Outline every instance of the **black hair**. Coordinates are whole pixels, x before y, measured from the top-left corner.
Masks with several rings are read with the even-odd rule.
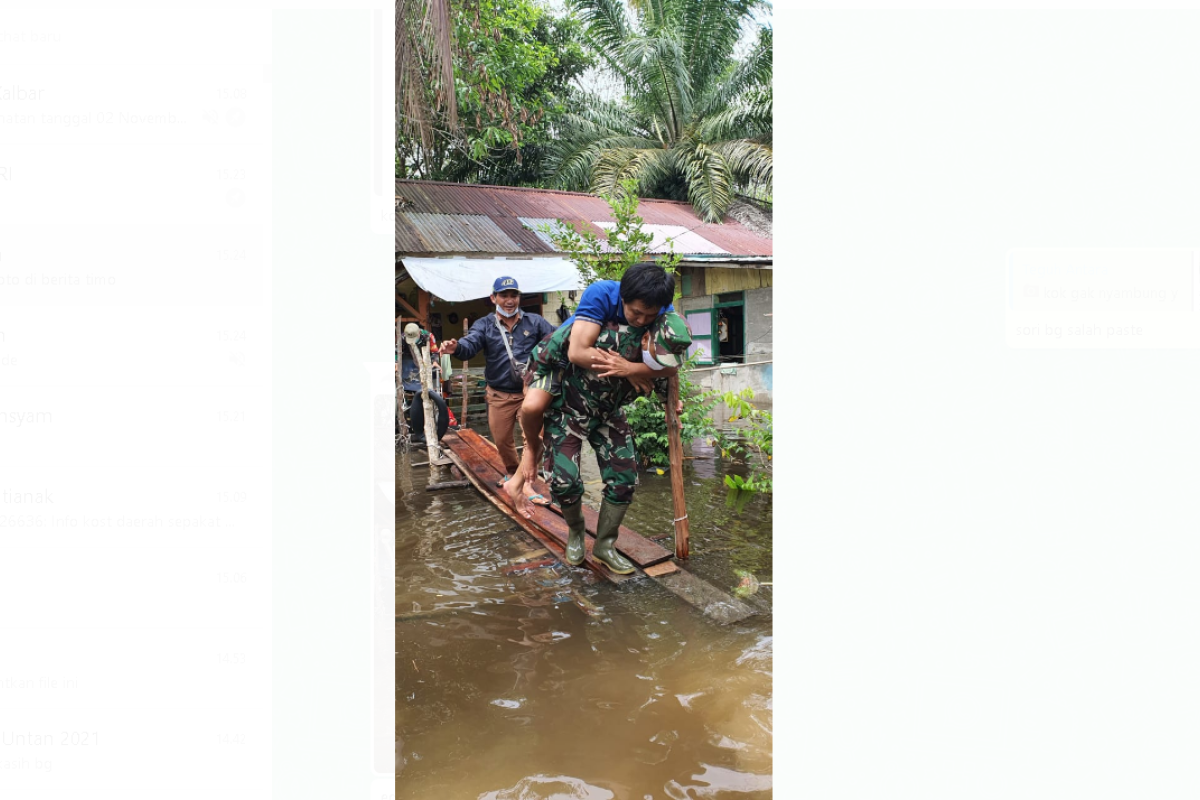
[[[670,304],[674,297],[675,285],[675,278],[663,268],[652,262],[641,262],[630,267],[621,279],[619,293],[622,301],[627,302],[637,300],[649,306],[664,308]]]

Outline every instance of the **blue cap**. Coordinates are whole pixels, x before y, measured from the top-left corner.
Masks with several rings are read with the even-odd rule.
[[[503,276],[496,279],[493,286],[493,293],[511,290],[519,292],[518,284],[513,277]]]

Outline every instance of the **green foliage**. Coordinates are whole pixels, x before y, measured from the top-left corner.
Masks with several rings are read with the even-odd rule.
[[[626,408],[626,417],[632,431],[635,447],[643,465],[666,468],[670,465],[665,409],[661,401],[654,395],[647,397],[639,397]]]
[[[752,389],[747,388],[738,393],[728,392],[714,396],[732,411],[729,421],[745,420],[748,424],[733,434],[721,432],[714,437],[723,457],[750,466],[750,472],[746,477],[732,474],[725,476],[725,483],[729,490],[726,502],[729,507],[736,506],[739,513],[749,498],[755,494],[773,492],[773,463],[772,413],[756,408],[751,401],[754,393]]]
[[[436,112],[442,90],[429,87],[429,103],[435,108],[432,139],[412,136],[403,125],[397,141],[397,176],[436,180],[525,186],[537,182],[556,119],[565,113],[573,93],[570,83],[592,63],[582,46],[580,22],[571,17],[555,17],[533,0],[449,0],[453,10],[451,38],[453,44],[454,88],[458,122]]]
[[[614,103],[592,97],[564,117],[561,137],[552,148],[547,164],[550,178],[561,188],[608,193],[632,178],[642,196],[688,200],[706,222],[721,222],[737,193],[760,194],[773,186],[772,30],[760,27],[755,45],[743,59],[733,54],[756,9],[764,5],[757,0],[654,0],[633,3],[630,14],[621,0],[573,0],[588,41],[608,70],[624,87],[624,97]]]
[[[610,208],[615,224],[601,236],[560,223],[557,227],[542,226],[541,230],[549,235],[556,248],[575,263],[586,286],[598,280],[619,280],[632,265],[646,260],[653,236],[643,229],[644,220],[636,213],[639,202],[634,181],[626,181],[615,192],[602,194]],[[644,465],[664,468],[670,465],[665,407],[656,393],[648,397],[639,397],[626,408],[626,416],[633,432],[635,447]],[[696,359],[693,355],[678,370],[680,395],[683,405],[681,439],[686,442],[699,438],[712,438],[719,433],[711,418],[711,410],[717,401],[715,396],[701,392],[689,377]],[[656,262],[675,275],[680,258],[672,251]],[[676,300],[680,295],[681,287],[677,277]]]
[[[633,433],[636,450],[644,465],[665,468],[670,466],[665,405],[657,395],[638,397],[626,410],[626,416]],[[711,410],[719,398],[712,393],[706,393],[690,380],[690,372],[695,362],[694,356],[682,365],[678,373],[683,412],[679,418],[682,424],[681,441],[688,442],[698,439],[713,439],[719,432],[711,418]]]
[[[565,220],[554,226],[544,225],[539,229],[549,236],[557,249],[575,263],[585,287],[598,280],[620,280],[630,266],[646,260],[646,254],[653,241],[653,236],[642,228],[644,221],[637,213],[639,202],[635,181],[627,180],[613,191],[600,194],[610,208],[615,223],[600,237],[590,231],[578,229]],[[680,258],[670,242],[670,252],[656,261],[668,271],[677,275],[677,268]],[[681,288],[677,277],[676,297],[680,295]]]

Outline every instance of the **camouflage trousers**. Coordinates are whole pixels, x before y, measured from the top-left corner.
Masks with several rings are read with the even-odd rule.
[[[587,440],[594,450],[605,487],[604,496],[607,501],[616,504],[630,504],[638,481],[637,461],[632,432],[622,411],[606,417],[603,421],[589,420],[586,426],[568,416],[552,410],[546,413],[544,431],[545,453],[544,469],[551,475],[549,485],[554,498],[560,503],[576,503],[585,491],[580,470],[580,459],[583,441]]]

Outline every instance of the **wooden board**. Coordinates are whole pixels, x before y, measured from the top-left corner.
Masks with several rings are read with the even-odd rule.
[[[462,480],[450,481],[429,484],[424,489],[428,492],[437,491],[448,489],[465,488],[471,485],[466,479]],[[453,463],[448,458],[447,463]]]
[[[672,557],[672,553],[660,545],[644,537],[629,527],[622,525],[618,530],[617,549],[637,565],[643,568],[668,561]],[[498,464],[498,451],[493,443],[471,430],[458,431],[460,439],[486,460]],[[587,531],[590,536],[594,537],[599,513],[584,504],[584,518]],[[540,493],[547,498],[551,497],[550,489],[546,483],[539,478],[531,483],[532,493]],[[556,505],[551,507],[555,513],[562,514]]]
[[[533,519],[528,520],[521,516],[503,499],[498,496],[501,490],[494,485],[503,475],[493,465],[486,461],[471,448],[463,443],[457,434],[448,433],[442,440],[450,456],[479,491],[500,510],[541,541],[565,563],[565,550],[568,533],[566,523],[558,515],[546,508],[536,508]],[[628,575],[617,575],[591,556],[591,540],[585,542],[585,564],[606,579],[617,585],[637,577],[636,573]]]
[[[447,434],[443,441],[446,451],[472,483],[490,502],[545,545],[551,554],[565,562],[566,525],[557,512],[543,507],[535,508],[535,520],[526,520],[498,495],[503,491],[494,485],[502,476],[497,466],[499,462],[494,446],[481,452],[463,440],[472,435],[481,442],[487,442],[469,430]],[[616,585],[644,574],[666,589],[692,605],[720,624],[736,623],[756,614],[760,610],[668,561],[651,567],[643,572],[624,576],[616,575],[591,557],[591,539],[586,539],[587,565]],[[523,565],[513,565],[520,569]]]
[[[700,610],[712,619],[721,624],[732,624],[743,620],[758,613],[756,609],[684,569],[678,569],[674,572],[655,578],[656,582]]]

